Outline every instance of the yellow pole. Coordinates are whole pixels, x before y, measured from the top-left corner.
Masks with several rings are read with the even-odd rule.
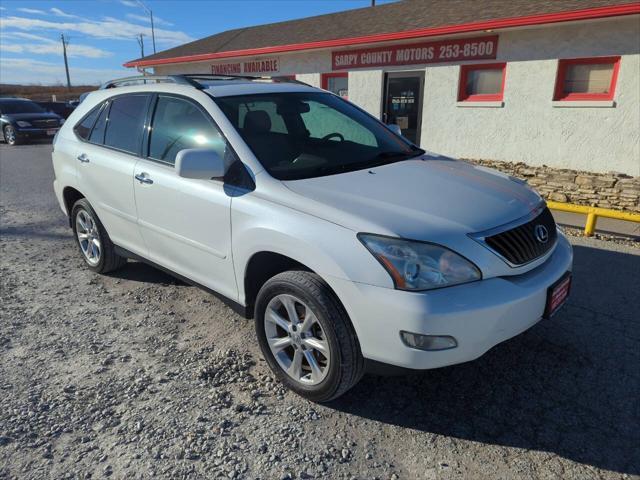
[[[592,236],[596,227],[597,220],[597,216],[595,213],[591,212],[587,214],[587,219],[584,232],[585,236]]]

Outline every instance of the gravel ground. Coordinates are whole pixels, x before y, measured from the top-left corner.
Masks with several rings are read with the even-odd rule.
[[[10,148],[0,145],[0,273],[1,277],[0,334],[0,478],[255,478],[398,479],[421,478],[639,478],[640,470],[640,305],[640,249],[634,246],[572,236],[576,257],[574,286],[570,302],[556,317],[499,346],[475,362],[404,377],[367,377],[344,397],[328,405],[312,404],[283,389],[272,377],[258,350],[251,322],[240,318],[215,298],[143,264],[130,262],[126,268],[109,276],[96,275],[85,269],[51,190],[50,145]]]

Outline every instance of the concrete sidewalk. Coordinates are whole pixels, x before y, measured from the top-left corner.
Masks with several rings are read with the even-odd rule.
[[[640,224],[632,222],[607,218],[602,217],[598,217],[595,231],[601,233],[626,236],[635,240],[640,240]],[[557,223],[563,226],[578,228],[583,231],[586,221],[586,215],[551,210],[554,217]]]

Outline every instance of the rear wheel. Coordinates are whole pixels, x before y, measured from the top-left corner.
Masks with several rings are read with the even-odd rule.
[[[256,332],[262,352],[272,370],[286,386],[300,395],[313,401],[325,402],[339,397],[359,381],[364,371],[364,362],[356,335],[347,314],[338,299],[325,282],[316,274],[304,271],[291,271],[279,274],[267,281],[260,291],[256,303]]]
[[[106,273],[122,267],[128,260],[116,254],[114,246],[92,207],[86,199],[82,198],[75,203],[72,209],[72,225],[75,238],[81,253],[85,262],[90,269],[98,273]]]

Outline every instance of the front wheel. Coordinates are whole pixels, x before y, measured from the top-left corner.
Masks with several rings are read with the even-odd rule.
[[[22,144],[22,139],[18,135],[14,127],[10,125],[6,125],[4,128],[3,133],[5,141],[7,144],[12,146]]]
[[[267,281],[260,291],[256,303],[256,331],[261,350],[271,369],[286,386],[300,395],[312,401],[327,402],[340,396],[357,383],[364,373],[364,361],[355,332],[346,312],[338,299],[325,282],[316,274],[304,271],[289,271],[277,275]]]

